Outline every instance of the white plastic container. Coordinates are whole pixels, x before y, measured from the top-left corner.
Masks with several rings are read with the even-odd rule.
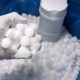
[[[60,38],[61,32],[59,33],[51,34],[47,33],[42,30],[39,31],[42,36],[42,40],[45,41],[54,42]]]
[[[39,30],[42,35],[43,40],[50,41],[56,41],[59,37],[63,29],[63,22],[66,15],[67,9],[67,1],[65,0],[42,0],[41,3],[39,11],[40,9],[40,17]]]

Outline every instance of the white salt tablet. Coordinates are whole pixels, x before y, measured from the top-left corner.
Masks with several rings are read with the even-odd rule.
[[[77,37],[72,37],[70,40],[70,42],[74,43],[78,42],[78,41]]]
[[[16,46],[14,45],[13,45],[9,48],[8,48],[6,52],[10,55],[14,55],[18,50]]]
[[[21,31],[17,30],[15,32],[14,39],[19,40],[21,39],[23,35]]]
[[[31,39],[30,37],[30,46],[32,46],[38,42],[37,39],[36,40],[33,36]]]
[[[29,37],[30,37],[34,36],[35,32],[33,28],[29,27],[25,29],[25,35]]]
[[[69,42],[69,38],[65,38],[62,40],[64,43],[68,43]]]
[[[40,34],[36,34],[35,37],[35,39],[39,42],[43,41],[42,40],[42,36]]]
[[[36,55],[37,50],[36,49],[34,50],[29,51],[33,54],[31,55]]]
[[[27,17],[30,19],[32,19],[32,15],[30,13]]]
[[[20,41],[20,44],[23,46],[29,46],[30,44],[30,38],[26,36],[23,36]]]
[[[33,20],[37,20],[37,17],[36,16],[32,16]]]
[[[72,36],[71,35],[67,33],[64,37],[67,38],[71,39]]]
[[[8,38],[3,38],[5,39],[2,39],[1,43],[1,47],[4,48],[9,48],[11,45],[12,41]]]
[[[32,54],[31,53],[27,47],[21,46],[15,55],[16,58],[31,58]]]
[[[26,24],[22,24],[20,23],[16,25],[16,29],[22,31],[20,32],[24,32],[25,28],[29,26]]]
[[[30,47],[31,51],[39,51],[41,47],[41,44],[38,42],[36,43],[32,46]]]
[[[14,53],[18,52],[16,51],[18,50],[16,45],[12,45],[10,48],[10,50]]]
[[[22,13],[22,16],[26,18],[27,16],[27,14],[26,13]]]
[[[18,42],[13,43],[15,42],[13,42],[11,46],[7,49],[7,53],[10,53],[8,54],[13,55],[17,52],[20,45],[20,43]]]
[[[38,28],[38,25],[34,23],[30,23],[29,26],[33,28],[35,32]]]
[[[9,28],[5,35],[7,37],[11,39],[13,39],[14,34],[16,30],[15,28],[11,28],[10,30]]]
[[[13,42],[10,48],[18,49],[20,45],[20,42],[18,41],[14,42]]]

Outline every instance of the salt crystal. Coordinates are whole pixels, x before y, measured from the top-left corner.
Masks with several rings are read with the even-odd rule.
[[[69,42],[69,38],[64,38],[63,41],[64,43],[68,43]]]
[[[34,35],[35,32],[33,28],[29,27],[25,29],[25,35],[29,37],[35,36]]]
[[[23,36],[20,41],[20,44],[23,46],[29,46],[30,44],[30,38],[26,36]]]
[[[31,51],[37,50],[36,51],[38,52],[40,50],[41,46],[41,44],[37,42],[37,43],[34,44],[34,45],[30,47]]]
[[[14,37],[14,39],[19,40],[21,39],[23,35],[21,31],[17,30],[16,31]]]
[[[31,44],[30,42],[30,46],[32,46],[38,42],[37,39],[36,40],[33,36],[31,39],[30,37]]]
[[[16,58],[29,58],[27,59],[31,58],[32,54],[31,53],[27,47],[21,46],[18,51],[15,55]]]
[[[34,23],[31,23],[28,25],[34,29],[34,31],[37,31],[38,27],[38,25]]]
[[[26,13],[22,13],[22,16],[26,18],[28,15]]]
[[[6,54],[13,55],[17,52],[18,49],[14,46],[13,45],[9,48],[8,48],[6,52],[8,53]]]
[[[42,40],[42,36],[40,34],[36,34],[35,37],[35,39],[39,42],[43,41]]]
[[[10,30],[9,28],[5,35],[7,37],[11,39],[13,39],[14,35],[14,34],[16,30],[15,28],[11,28]]]
[[[8,38],[3,38],[5,39],[2,39],[1,43],[1,47],[4,48],[9,48],[11,45],[12,41]]]
[[[31,52],[33,56],[36,55],[37,50],[36,49],[34,50],[29,51]]]
[[[77,37],[73,37],[69,40],[73,43],[79,42],[78,41]]]
[[[29,26],[26,24],[22,24],[20,23],[16,25],[16,29],[22,31],[20,32],[24,32],[25,28]]]
[[[32,15],[30,13],[28,16],[28,19],[32,19]]]

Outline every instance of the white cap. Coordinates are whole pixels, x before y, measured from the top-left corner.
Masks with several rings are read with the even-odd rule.
[[[67,5],[67,0],[42,0],[41,2],[41,6],[48,11],[61,11],[67,8],[68,4]]]

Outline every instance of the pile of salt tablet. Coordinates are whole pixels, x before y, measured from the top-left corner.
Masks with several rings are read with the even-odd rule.
[[[13,28],[9,28],[6,33],[4,37],[1,42],[1,47],[5,49],[6,49],[7,53],[10,53],[8,54],[13,55],[17,58],[29,58],[33,56],[31,55],[35,55],[35,53],[39,51],[41,47],[41,44],[42,38],[38,31],[38,25],[34,23],[24,24],[18,23],[20,24],[18,24]]]

